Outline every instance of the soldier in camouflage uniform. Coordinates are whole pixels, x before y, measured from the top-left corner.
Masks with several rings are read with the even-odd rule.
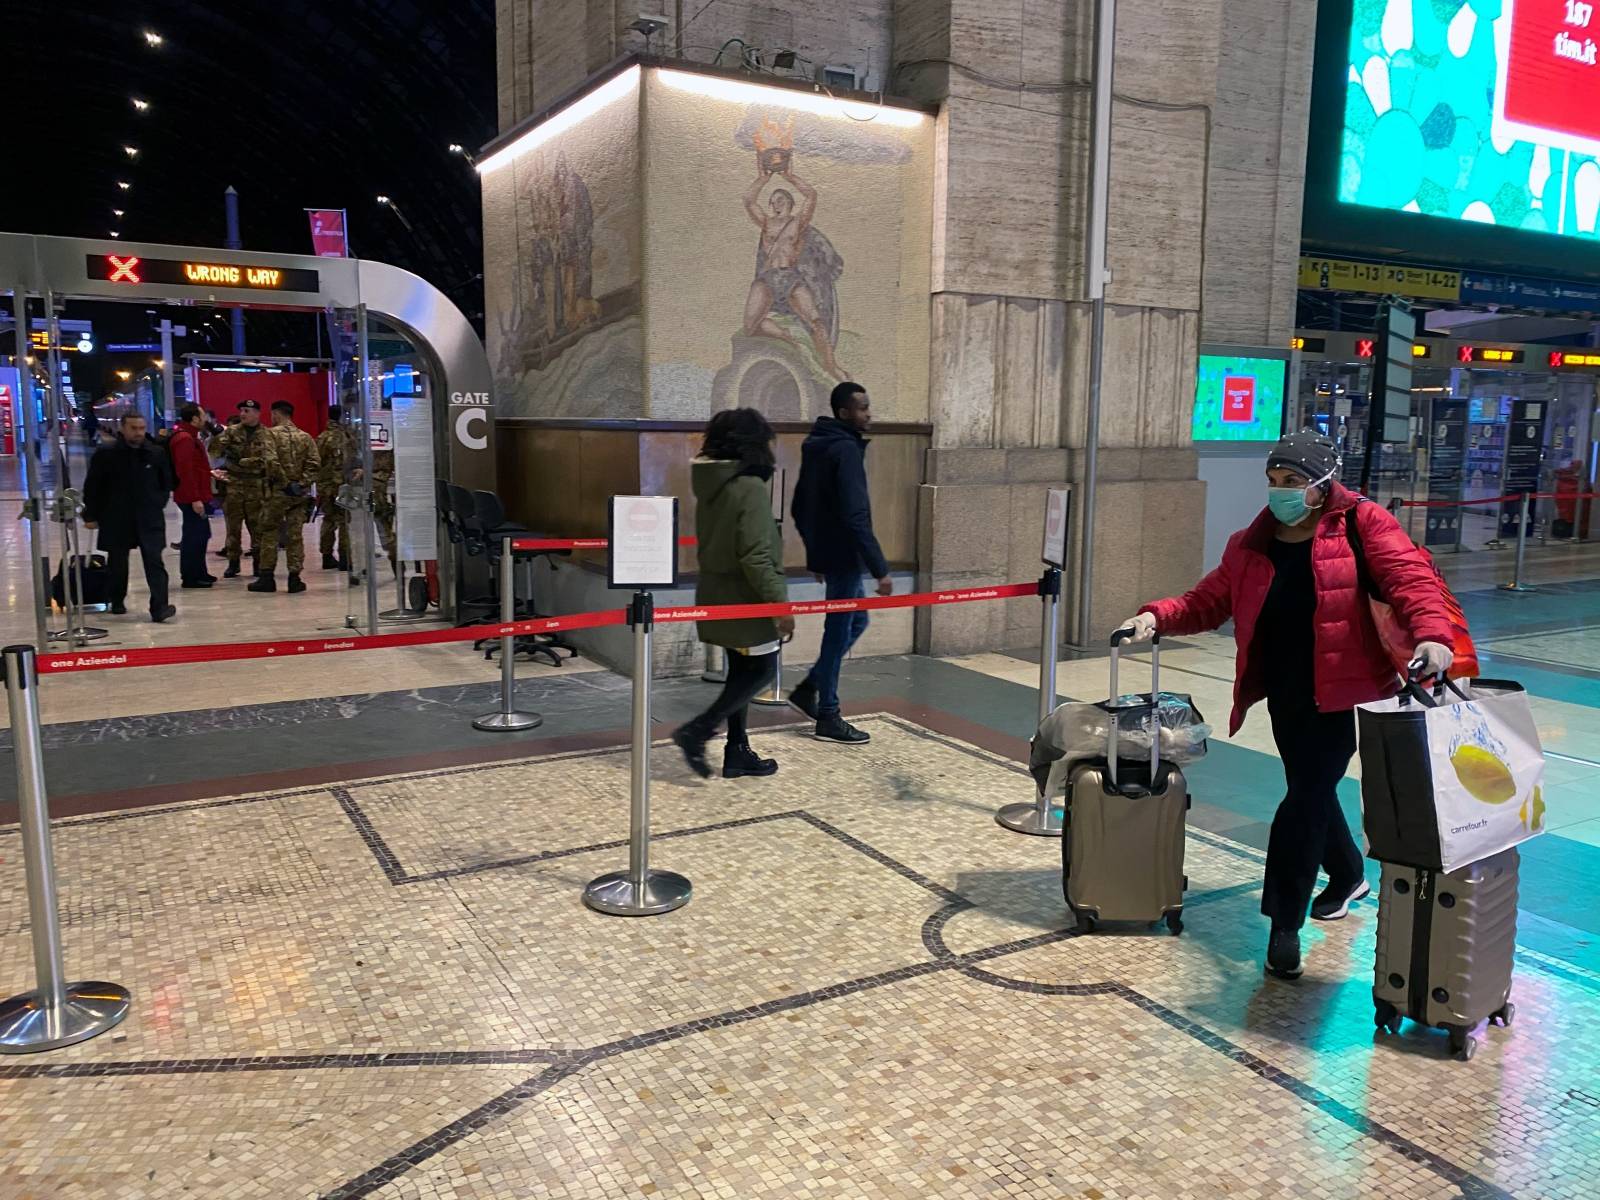
[[[347,479],[346,463],[350,456],[349,433],[342,423],[342,411],[336,405],[329,410],[327,428],[316,438],[320,466],[316,483],[318,507],[323,518],[319,544],[323,570],[350,570],[349,532],[349,512],[336,503],[338,491]]]
[[[304,564],[304,525],[310,517],[312,491],[319,474],[319,457],[316,441],[294,423],[292,403],[279,400],[272,404],[273,427],[270,432],[276,443],[282,478],[271,499],[266,530],[259,546],[258,578],[246,589],[255,592],[272,592],[276,591],[275,570],[281,537],[285,543],[284,547],[288,570],[287,592],[298,593],[307,590],[301,576]]]
[[[373,450],[373,476],[371,488],[371,498],[373,515],[381,545],[393,569],[396,561],[396,509],[391,487],[395,471],[394,450]]]
[[[247,398],[237,405],[239,424],[228,426],[212,446],[212,453],[222,459],[226,478],[224,501],[227,567],[224,578],[240,575],[241,527],[249,526],[253,554],[259,555],[266,534],[271,494],[281,486],[282,472],[278,461],[277,442],[270,430],[260,426],[260,402]]]

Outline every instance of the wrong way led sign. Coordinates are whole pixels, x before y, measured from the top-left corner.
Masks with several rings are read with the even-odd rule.
[[[320,287],[319,273],[312,269],[253,263],[238,263],[219,260],[182,260],[145,258],[134,254],[95,254],[86,256],[86,266],[89,279],[124,285],[179,285],[257,291],[317,292]]]

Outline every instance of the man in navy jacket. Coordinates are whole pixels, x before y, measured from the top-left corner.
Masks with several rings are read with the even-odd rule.
[[[823,581],[828,599],[855,599],[864,596],[863,575],[874,577],[878,596],[888,596],[894,591],[887,563],[873,531],[864,457],[868,443],[864,436],[871,422],[869,394],[859,383],[844,382],[835,387],[830,398],[833,417],[820,417],[803,445],[801,468],[792,503],[792,515],[807,551],[807,568]],[[844,659],[869,624],[866,611],[828,614],[819,657],[807,679],[790,695],[790,704],[816,722],[815,737],[849,746],[868,742],[871,736],[841,719],[837,684]]]

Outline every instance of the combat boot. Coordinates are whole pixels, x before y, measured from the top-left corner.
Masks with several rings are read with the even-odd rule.
[[[241,575],[241,566],[239,558],[228,559],[228,565],[223,574],[223,578],[232,578]]]
[[[287,589],[289,593],[299,593],[307,590],[307,585],[302,581],[300,572],[291,570],[288,574]]]
[[[322,555],[322,570],[336,570],[341,569],[339,561],[333,554],[326,553]]]
[[[246,587],[249,592],[268,593],[276,592],[275,574],[274,570],[269,569],[259,572],[256,579]]]

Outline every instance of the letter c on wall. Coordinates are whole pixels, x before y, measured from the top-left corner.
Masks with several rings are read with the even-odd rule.
[[[456,439],[464,447],[471,450],[483,450],[487,448],[488,440],[487,433],[472,433],[472,426],[479,421],[487,423],[489,410],[482,407],[463,408],[457,415],[454,424]]]

